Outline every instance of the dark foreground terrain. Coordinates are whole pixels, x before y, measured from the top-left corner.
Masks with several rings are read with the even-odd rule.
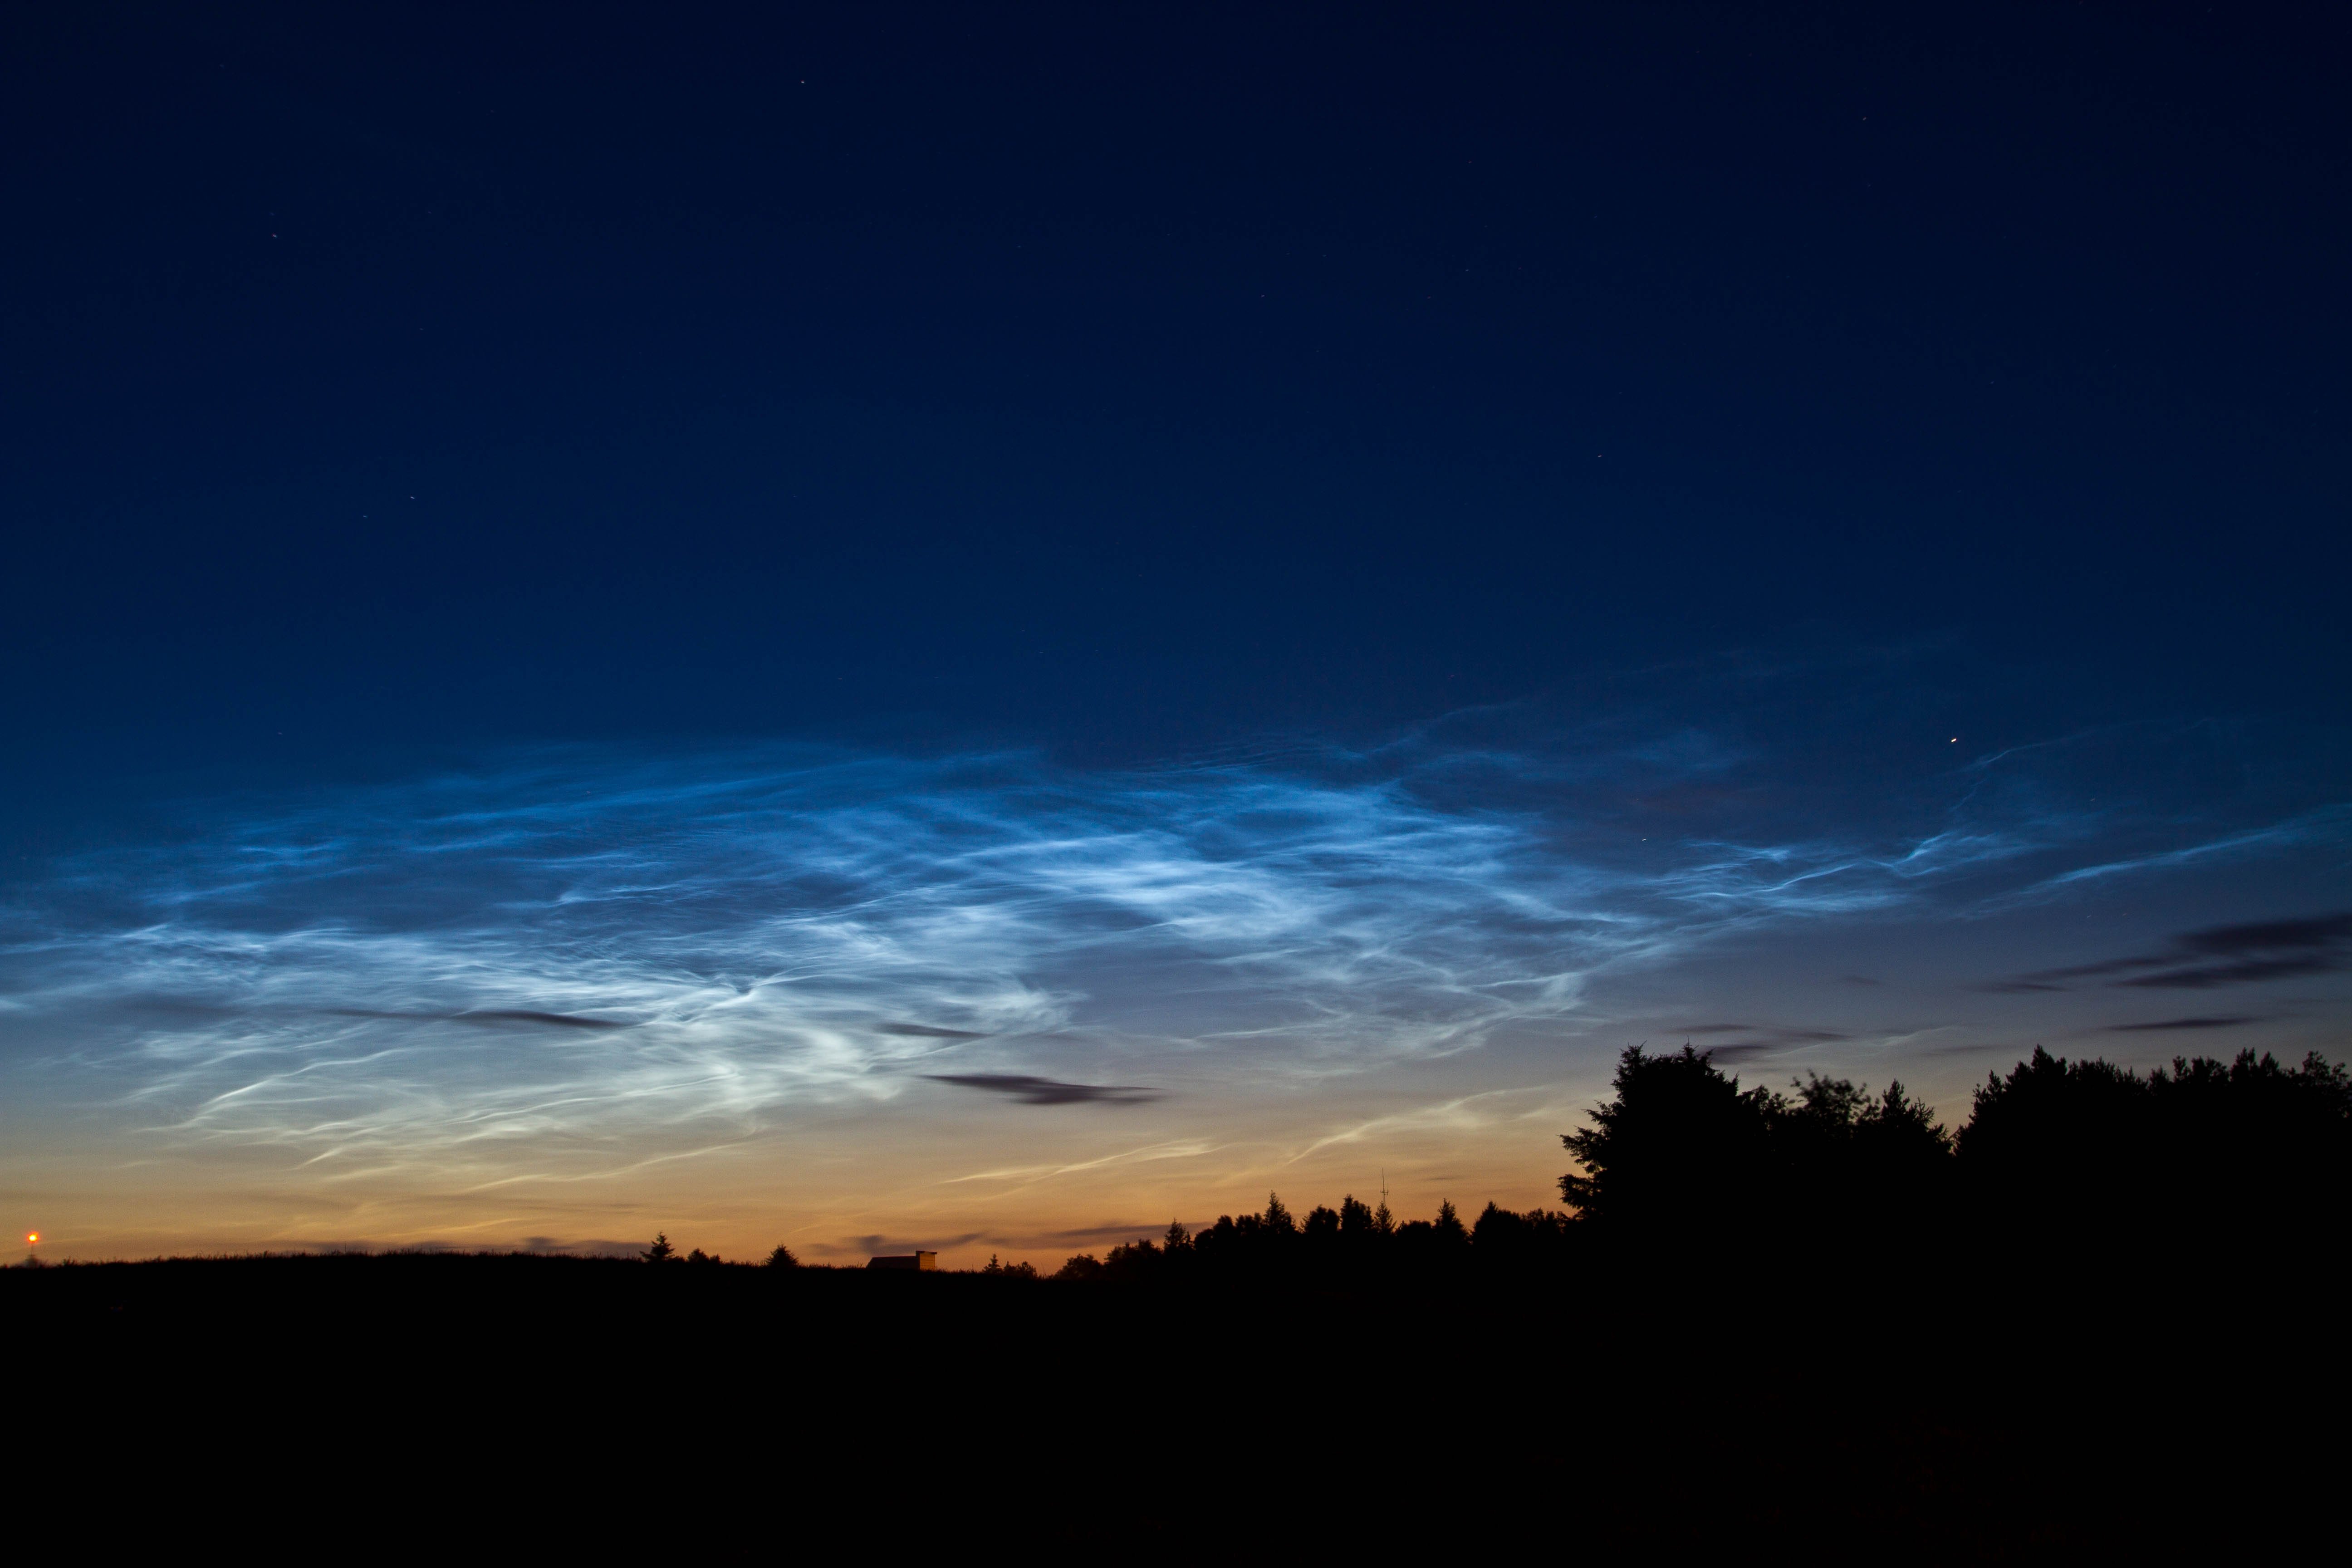
[[[220,1529],[299,1551],[972,1552],[1140,1557],[1750,1552],[1894,1562],[2179,1556],[2263,1561],[2336,1537],[2347,1449],[2342,1263],[2352,1229],[2352,1073],[2323,1058],[2184,1061],[2149,1075],[2035,1054],[1978,1091],[1968,1123],[1952,1135],[1894,1085],[1874,1099],[1840,1079],[1746,1089],[1697,1052],[1622,1058],[1611,1100],[1565,1140],[1580,1168],[1561,1183],[1575,1209],[1403,1221],[1351,1198],[1296,1218],[1286,1205],[1072,1259],[1057,1274],[892,1272],[679,1261],[425,1254],[195,1259],[0,1270],[0,1332],[19,1372],[14,1495],[100,1533],[176,1545]]]
[[[2143,1258],[1957,1281],[1925,1259],[1797,1278],[1758,1258],[1731,1267],[1593,1253],[1513,1275],[1132,1284],[491,1256],[288,1257],[11,1269],[0,1274],[0,1323],[22,1369],[16,1487],[112,1531],[176,1532],[195,1520],[289,1531],[434,1529],[719,1544],[746,1531],[799,1547],[870,1531],[950,1551],[980,1542],[1136,1555],[1330,1548],[1415,1552],[1742,1545],[1901,1560],[1997,1560],[2194,1544],[2235,1554],[2284,1545],[2339,1489],[2345,1388],[2336,1297],[2312,1272],[2182,1273]]]

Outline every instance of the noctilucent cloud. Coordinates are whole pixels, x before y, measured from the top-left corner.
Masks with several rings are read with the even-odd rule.
[[[887,1243],[1036,1252],[1247,1202],[1262,1188],[1392,1190],[1417,1204],[1474,1194],[1539,1203],[1559,1160],[1547,1134],[1598,1092],[1622,1044],[1695,1041],[1768,1080],[1808,1068],[1909,1081],[1948,1107],[2024,1038],[2139,1062],[2223,1038],[2295,1053],[2327,1044],[2344,1016],[2352,913],[2249,921],[2288,889],[2316,908],[2352,834],[2352,812],[2325,800],[2247,800],[2200,817],[2153,794],[2094,802],[2066,777],[2073,752],[2195,750],[2196,735],[2084,736],[2004,757],[1926,745],[1902,796],[1790,826],[1788,761],[1706,735],[1560,734],[1548,752],[1498,750],[1508,713],[1367,752],[1312,751],[1120,771],[1066,769],[1021,754],[914,757],[770,747],[641,755],[583,749],[499,756],[466,773],[209,806],[177,834],[66,858],[12,904],[2,1013],[24,1133],[11,1142],[12,1172],[116,1249],[170,1243],[119,1210],[123,1187],[155,1184],[241,1246],[472,1239],[573,1246],[627,1237],[664,1212],[742,1252],[770,1230],[816,1258]]]
[[[2349,135],[2333,23],[1986,13],[1963,34],[1851,16],[1697,6],[1381,23],[1272,9],[1248,26],[1177,10],[658,21],[555,13],[175,13],[127,25],[20,18],[0,75],[16,219],[1,441],[14,522],[0,821],[0,1216],[70,1257],[351,1245],[635,1250],[646,1241],[853,1263],[877,1247],[1043,1262],[1265,1203],[1555,1204],[1562,1148],[1627,1044],[1704,1046],[1752,1084],[1820,1071],[1916,1089],[1956,1124],[1975,1085],[2034,1046],[2137,1064],[2247,1048],[2343,1057],[2352,984],[2343,422]]]

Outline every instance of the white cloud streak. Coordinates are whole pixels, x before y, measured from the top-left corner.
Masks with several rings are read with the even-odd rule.
[[[1673,959],[1725,929],[1885,910],[2039,847],[2034,835],[1978,824],[1904,840],[1749,845],[1583,831],[1575,797],[1509,811],[1434,804],[1401,777],[1347,781],[1253,763],[1106,775],[1063,774],[1015,756],[931,761],[773,752],[648,763],[572,753],[293,808],[215,814],[196,837],[77,860],[15,901],[0,958],[0,1027],[12,1073],[79,1074],[80,1092],[166,1143],[280,1146],[325,1183],[411,1170],[502,1184],[593,1151],[606,1168],[720,1150],[793,1107],[897,1096],[924,1073],[1073,1065],[1110,1081],[1321,1076],[1473,1049],[1502,1029],[1573,1019],[1595,974]]]

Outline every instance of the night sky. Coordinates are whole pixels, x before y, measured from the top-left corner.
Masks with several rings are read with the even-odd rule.
[[[2344,1058],[2352,1008],[2352,13],[2252,5],[874,6],[738,11],[567,5],[14,8],[0,19],[1,246],[0,1219],[68,1257],[340,1246],[792,1247],[814,1262],[912,1246],[1041,1261],[1229,1211],[1389,1192],[1400,1213],[1556,1202],[1561,1148],[1626,1044],[1708,1046],[1749,1084],[1818,1070],[1917,1089],[1957,1124],[1973,1085],[2034,1046],[2140,1065],[2246,1047]]]

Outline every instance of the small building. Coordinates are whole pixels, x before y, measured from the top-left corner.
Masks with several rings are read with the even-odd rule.
[[[938,1269],[936,1251],[918,1251],[908,1255],[887,1255],[871,1257],[866,1266],[868,1269],[914,1270],[929,1271]]]

